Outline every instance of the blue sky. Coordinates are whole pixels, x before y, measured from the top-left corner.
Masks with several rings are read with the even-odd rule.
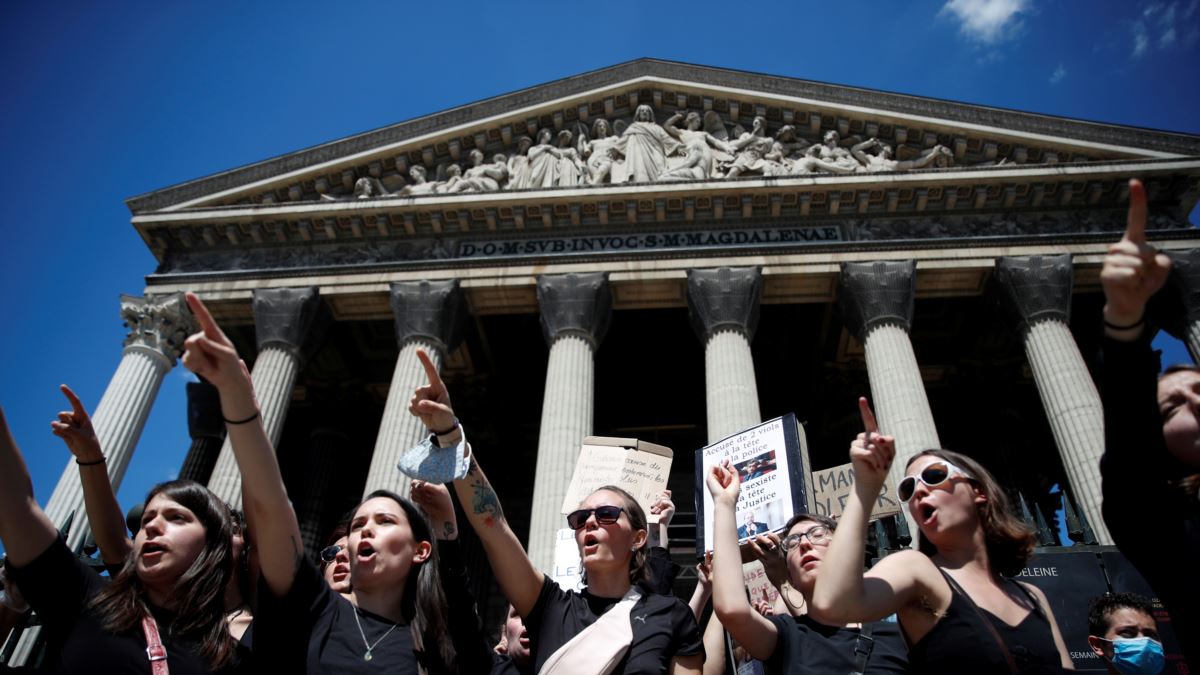
[[[56,385],[69,382],[94,409],[119,361],[124,333],[117,310],[120,292],[140,294],[155,262],[131,225],[124,199],[154,189],[483,98],[644,56],[649,56],[1128,125],[1200,133],[1200,0],[1165,2],[1070,2],[1039,0],[945,0],[875,3],[846,0],[832,4],[629,3],[235,2],[5,3],[0,8],[0,44],[6,69],[0,131],[4,160],[0,206],[0,309],[6,320],[0,338],[0,400],[26,457],[41,501],[47,499],[69,454],[49,430],[49,420],[66,405]],[[187,447],[183,369],[167,377],[119,496],[126,508],[178,468]],[[1187,359],[1179,344],[1163,340],[1173,362]]]

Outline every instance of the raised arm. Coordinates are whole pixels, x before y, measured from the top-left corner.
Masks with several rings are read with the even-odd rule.
[[[706,476],[706,484],[713,497],[714,507],[712,570],[714,611],[723,626],[756,659],[767,660],[777,647],[778,633],[776,626],[753,608],[747,597],[738,544],[735,510],[740,488],[739,474],[727,459],[711,468]]]
[[[454,481],[454,488],[468,520],[482,542],[492,568],[502,591],[523,618],[529,615],[541,591],[546,576],[536,569],[507,522],[496,494],[473,453],[467,475],[462,479]],[[424,351],[418,349],[418,357],[427,375],[428,384],[418,388],[410,402],[410,412],[421,419],[428,430],[438,434],[439,445],[457,444],[462,439],[462,433],[451,407],[449,394],[435,366]]]
[[[8,560],[14,567],[21,567],[31,562],[54,542],[57,536],[57,529],[38,505],[33,493],[32,483],[27,468],[9,428],[2,408],[0,408],[0,539],[3,543]]]
[[[924,555],[916,552],[901,552],[885,558],[864,576],[863,565],[867,525],[871,510],[877,499],[895,454],[894,438],[880,433],[874,416],[865,398],[859,398],[859,406],[865,429],[851,445],[850,452],[855,478],[854,488],[847,500],[835,535],[826,553],[808,610],[819,620],[833,624],[880,620],[908,606],[920,595],[920,580],[936,570]]]
[[[242,478],[245,511],[253,526],[250,532],[261,563],[261,573],[272,593],[281,597],[290,589],[304,551],[297,519],[289,501],[274,451],[263,427],[250,375],[231,342],[220,329],[205,306],[195,294],[188,292],[187,300],[202,329],[187,339],[183,359],[185,366],[214,385],[219,391],[222,412]]]
[[[65,383],[59,387],[70,403],[73,410],[59,412],[57,420],[51,422],[52,432],[63,440],[74,457],[78,468],[88,517],[94,538],[104,562],[111,566],[123,564],[133,546],[129,536],[124,517],[111,485],[105,457],[87,411],[78,397]]]

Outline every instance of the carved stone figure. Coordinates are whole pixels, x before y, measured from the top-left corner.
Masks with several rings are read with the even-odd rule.
[[[725,177],[730,179],[735,178],[743,173],[756,171],[765,173],[768,163],[767,155],[771,153],[775,143],[774,139],[765,135],[766,119],[760,116],[756,116],[753,121],[751,131],[743,134],[735,141],[729,144],[730,149],[736,154],[732,163],[727,170]],[[774,162],[782,168],[782,163]],[[781,156],[774,159],[782,159]]]
[[[572,145],[573,135],[571,131],[564,129],[557,134],[558,146],[555,151],[557,158],[555,185],[566,187],[572,187],[583,184],[586,176],[586,168],[578,152]]]
[[[713,149],[728,150],[728,145],[702,128],[703,120],[697,111],[685,114],[681,110],[668,119],[663,126],[665,131],[683,142],[686,158],[683,164],[662,174],[658,180],[698,180],[712,177],[715,163]],[[682,129],[676,125],[680,119],[685,119],[685,125]]]
[[[620,140],[613,133],[607,120],[603,118],[597,118],[592,126],[592,137],[590,141],[581,134],[578,140],[577,150],[581,157],[586,158],[587,178],[589,184],[594,185],[604,182],[610,177],[613,160],[609,150]]]
[[[542,128],[537,135],[537,144],[528,151],[529,163],[529,182],[528,187],[537,188],[553,187],[556,183],[559,154],[557,149],[551,143],[553,136],[551,131],[547,128]]]
[[[764,171],[764,175],[787,175],[791,173],[795,162],[804,156],[804,151],[810,146],[808,142],[796,136],[795,127],[789,124],[780,128],[776,135],[772,149],[768,156],[772,163]]]
[[[931,166],[951,166],[953,161],[953,152],[945,146],[939,144],[925,151],[917,158],[912,160],[898,161],[893,158],[892,147],[876,138],[871,138],[854,146],[851,150],[852,155],[863,165],[865,171],[872,172],[895,171],[907,171],[927,168]],[[877,152],[871,153],[871,149]]]
[[[381,197],[393,196],[393,193],[387,191],[379,179],[372,177],[363,177],[356,180],[352,194],[348,199],[367,199]],[[322,194],[319,198],[323,201],[339,201],[348,197],[338,197],[327,194]]]
[[[529,187],[529,159],[527,155],[528,151],[532,145],[532,140],[529,136],[523,135],[517,139],[517,151],[509,157],[507,167],[509,176],[506,189],[521,189]]]
[[[666,169],[666,156],[674,153],[683,146],[654,121],[653,110],[649,105],[638,105],[635,111],[634,120],[624,131],[617,143],[613,145],[610,152],[624,157],[624,165],[627,181],[636,182],[654,182]]]
[[[444,191],[453,193],[464,192],[485,192],[499,190],[509,177],[507,158],[502,154],[495,155],[491,164],[483,164],[483,152],[474,148],[470,154],[472,165],[455,185]]]
[[[461,167],[457,164],[452,163],[444,166],[444,178],[435,183],[433,191],[436,193],[451,193],[457,191],[458,184],[463,180]]]
[[[802,174],[823,172],[844,174],[863,171],[864,167],[849,151],[839,146],[840,134],[835,130],[830,130],[824,135],[822,144],[811,146],[806,152],[804,157],[796,161],[792,170],[792,174]]]
[[[436,186],[434,183],[427,182],[427,171],[422,165],[415,165],[410,168],[409,172],[410,184],[403,187],[396,193],[399,196],[414,196],[434,193]]]

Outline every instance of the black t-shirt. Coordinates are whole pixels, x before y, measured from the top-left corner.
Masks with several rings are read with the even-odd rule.
[[[494,654],[493,663],[490,675],[528,675],[522,672],[509,655]]]
[[[283,598],[275,596],[263,581],[258,595],[259,602],[254,621],[254,659],[261,670],[288,673],[390,673],[405,675],[418,673],[418,661],[425,657],[415,651],[410,627],[356,608],[345,598],[331,589],[316,566],[306,558],[300,565],[291,589]],[[487,672],[491,664],[491,656],[482,632],[473,599],[468,591],[457,542],[438,541],[439,569],[448,607],[447,619],[450,639],[456,651],[457,672],[471,675]],[[363,636],[373,646],[370,662],[365,660],[366,646]]]
[[[659,674],[667,672],[674,657],[705,653],[698,626],[690,609],[676,597],[646,592],[635,604],[630,614],[633,638],[628,652],[613,673],[627,675]],[[537,602],[524,622],[530,636],[531,650],[534,656],[534,671],[539,671],[553,653],[618,602],[621,598],[603,598],[592,596],[585,590],[581,593],[564,590],[547,576]]]
[[[105,631],[99,619],[86,608],[87,602],[108,583],[73,554],[60,538],[29,564],[20,568],[9,566],[11,576],[43,624],[48,643],[44,671],[60,673],[101,673],[150,675],[151,667],[146,652],[146,643],[140,623],[133,629],[117,634]],[[172,636],[170,630],[173,614],[150,605],[160,631],[160,635],[168,655],[168,666],[172,675],[199,675],[212,672],[207,661],[198,654],[197,643]],[[236,664],[219,672],[230,673],[237,671]],[[246,654],[239,648],[239,658]]]
[[[784,615],[769,617],[779,633],[775,651],[765,663],[768,673],[783,675],[797,674],[814,675],[848,675],[856,670],[855,648],[859,641],[860,631],[856,629],[831,627],[819,623],[805,616],[793,617]],[[864,673],[868,675],[875,674],[907,673],[906,647],[896,622],[881,621],[871,624],[872,636],[871,649]]]
[[[301,562],[290,591],[283,597],[276,597],[264,583],[258,594],[259,604],[255,617],[254,634],[255,660],[261,669],[284,673],[395,673],[399,675],[418,675],[417,661],[410,628],[363,610],[358,610],[342,595],[333,591],[313,563],[306,559]],[[365,660],[364,636],[373,647],[370,662]]]

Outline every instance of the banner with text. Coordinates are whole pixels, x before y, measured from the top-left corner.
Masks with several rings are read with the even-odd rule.
[[[597,489],[606,485],[614,485],[624,489],[634,496],[645,513],[649,523],[658,523],[658,516],[650,513],[650,508],[666,488],[674,451],[667,447],[634,439],[589,436],[585,439],[561,508],[561,514],[566,515],[577,509],[580,502]]]
[[[852,464],[848,463],[832,468],[813,472],[814,502],[814,513],[834,518],[840,517],[847,499],[853,489],[854,483],[854,473]],[[890,480],[886,480],[872,512],[870,520],[900,514],[901,506]]]

